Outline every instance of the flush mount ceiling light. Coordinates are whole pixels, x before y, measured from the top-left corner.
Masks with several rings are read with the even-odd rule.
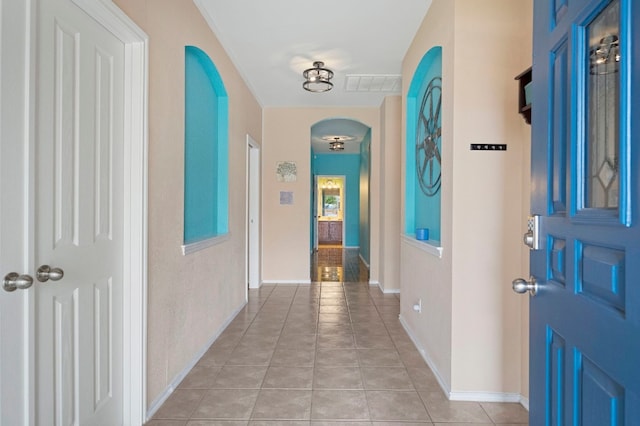
[[[330,69],[324,67],[324,62],[318,61],[313,62],[313,68],[306,69],[303,73],[303,77],[307,80],[303,83],[303,88],[308,91],[316,93],[330,91],[334,85],[330,81],[334,74]]]
[[[353,140],[356,138],[352,136],[342,135],[325,135],[327,136],[322,136],[321,140],[329,141],[329,149],[333,151],[343,151],[345,147],[344,142]]]
[[[338,137],[333,138],[335,139],[334,141],[330,142],[330,150],[335,151],[340,151],[344,150],[344,142],[339,139],[341,138]]]

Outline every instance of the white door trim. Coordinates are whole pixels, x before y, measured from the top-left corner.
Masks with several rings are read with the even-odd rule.
[[[123,418],[125,424],[140,425],[146,421],[146,325],[147,299],[147,178],[148,136],[147,132],[148,66],[148,36],[110,0],[71,0],[79,7],[123,42],[125,49],[125,70],[124,171],[124,204],[126,208],[124,214],[123,275],[124,294],[123,307],[124,340],[123,345]]]
[[[29,237],[28,233],[34,216],[29,205],[29,158],[31,154],[30,112],[32,93],[31,75],[32,57],[29,47],[32,28],[32,6],[29,0],[3,0],[0,5],[0,165],[2,172],[0,183],[0,261],[1,268],[0,277],[12,271],[21,274],[31,274]],[[0,290],[0,369],[0,425],[25,425],[34,423],[30,403],[34,394],[31,359],[27,356],[30,345],[29,322],[30,305],[33,299],[31,290],[18,290],[11,293]]]
[[[260,235],[261,214],[260,203],[261,184],[260,155],[260,145],[247,133],[247,159],[246,163],[247,171],[247,216],[246,220],[247,228],[247,268],[246,266],[248,288],[256,289],[261,286]]]
[[[319,201],[318,186],[318,176],[314,174],[313,191],[313,205],[311,214],[313,218],[313,246],[311,252],[312,254],[318,250],[318,205]]]

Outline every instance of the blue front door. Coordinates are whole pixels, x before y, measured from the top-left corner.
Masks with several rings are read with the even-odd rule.
[[[540,215],[541,248],[531,252],[531,272],[540,287],[530,303],[530,425],[640,425],[640,0],[534,0],[534,36],[532,124],[532,213]]]

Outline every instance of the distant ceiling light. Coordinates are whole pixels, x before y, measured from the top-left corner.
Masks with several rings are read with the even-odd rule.
[[[330,150],[335,151],[340,151],[344,150],[344,142],[339,139],[341,138],[337,137],[336,137],[334,141],[330,142]]]
[[[324,68],[324,62],[318,61],[313,62],[313,68],[306,69],[303,73],[303,77],[307,80],[303,83],[303,88],[308,91],[317,93],[331,90],[334,84],[330,82],[334,75],[333,71],[329,70],[328,68]]]

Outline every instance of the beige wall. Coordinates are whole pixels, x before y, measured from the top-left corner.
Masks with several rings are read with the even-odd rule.
[[[454,1],[446,0],[434,0],[404,59],[402,68],[403,90],[403,100],[406,100],[407,91],[415,71],[423,57],[432,47],[441,46],[443,50],[442,61],[443,82],[442,99],[442,129],[441,244],[443,248],[442,258],[431,255],[403,241],[401,245],[401,316],[408,330],[446,388],[451,386],[451,349],[452,312],[451,269],[452,249],[451,245],[452,223],[453,144],[454,138],[453,96],[454,60]],[[405,177],[406,161],[403,148],[401,177],[403,183],[401,192],[403,206],[405,201]],[[422,313],[413,312],[412,305],[422,300]],[[402,104],[402,123],[406,122],[406,101]],[[402,126],[402,140],[406,141],[406,128]],[[401,230],[405,229],[403,216]]]
[[[400,238],[401,226],[400,222],[401,210],[401,195],[400,161],[402,146],[400,137],[401,133],[401,110],[402,100],[400,96],[390,96],[385,98],[380,110],[381,135],[380,154],[380,227],[379,235],[380,287],[386,292],[396,292],[400,290]]]
[[[349,118],[360,122],[372,128],[371,153],[372,170],[371,181],[371,281],[379,281],[379,256],[376,251],[380,244],[378,232],[372,229],[379,229],[380,217],[379,209],[373,207],[379,205],[380,159],[380,117],[379,108],[264,108],[263,168],[262,235],[263,239],[262,254],[263,269],[262,274],[263,282],[302,283],[310,281],[310,160],[311,126],[320,121],[331,118]],[[297,166],[297,180],[293,182],[278,182],[276,178],[276,164],[280,161],[295,161]],[[293,205],[279,205],[279,196],[281,191],[293,191]]]
[[[149,260],[147,368],[147,398],[150,405],[164,397],[173,383],[206,347],[225,323],[245,302],[246,281],[245,274],[246,134],[250,134],[256,141],[261,142],[261,109],[247,88],[221,46],[192,2],[183,0],[115,0],[118,5],[149,35]],[[183,230],[184,67],[184,49],[186,45],[197,46],[208,54],[221,74],[229,99],[229,217],[230,239],[216,246],[185,256],[181,254]]]
[[[525,183],[528,179],[528,130],[517,110],[517,84],[513,78],[531,64],[532,0],[435,0],[406,57],[403,68],[403,80],[409,82],[421,58],[432,46],[443,46],[443,110],[442,245],[444,249],[441,260],[404,243],[402,254],[402,315],[411,331],[432,361],[453,398],[479,397],[500,394],[509,397],[523,393],[523,332],[522,299],[510,290],[511,279],[529,274],[522,243],[529,192]],[[507,152],[469,151],[471,143],[491,143],[508,144]],[[409,309],[418,298],[423,298],[423,314],[417,314]],[[434,324],[442,324],[442,330],[434,330]]]

